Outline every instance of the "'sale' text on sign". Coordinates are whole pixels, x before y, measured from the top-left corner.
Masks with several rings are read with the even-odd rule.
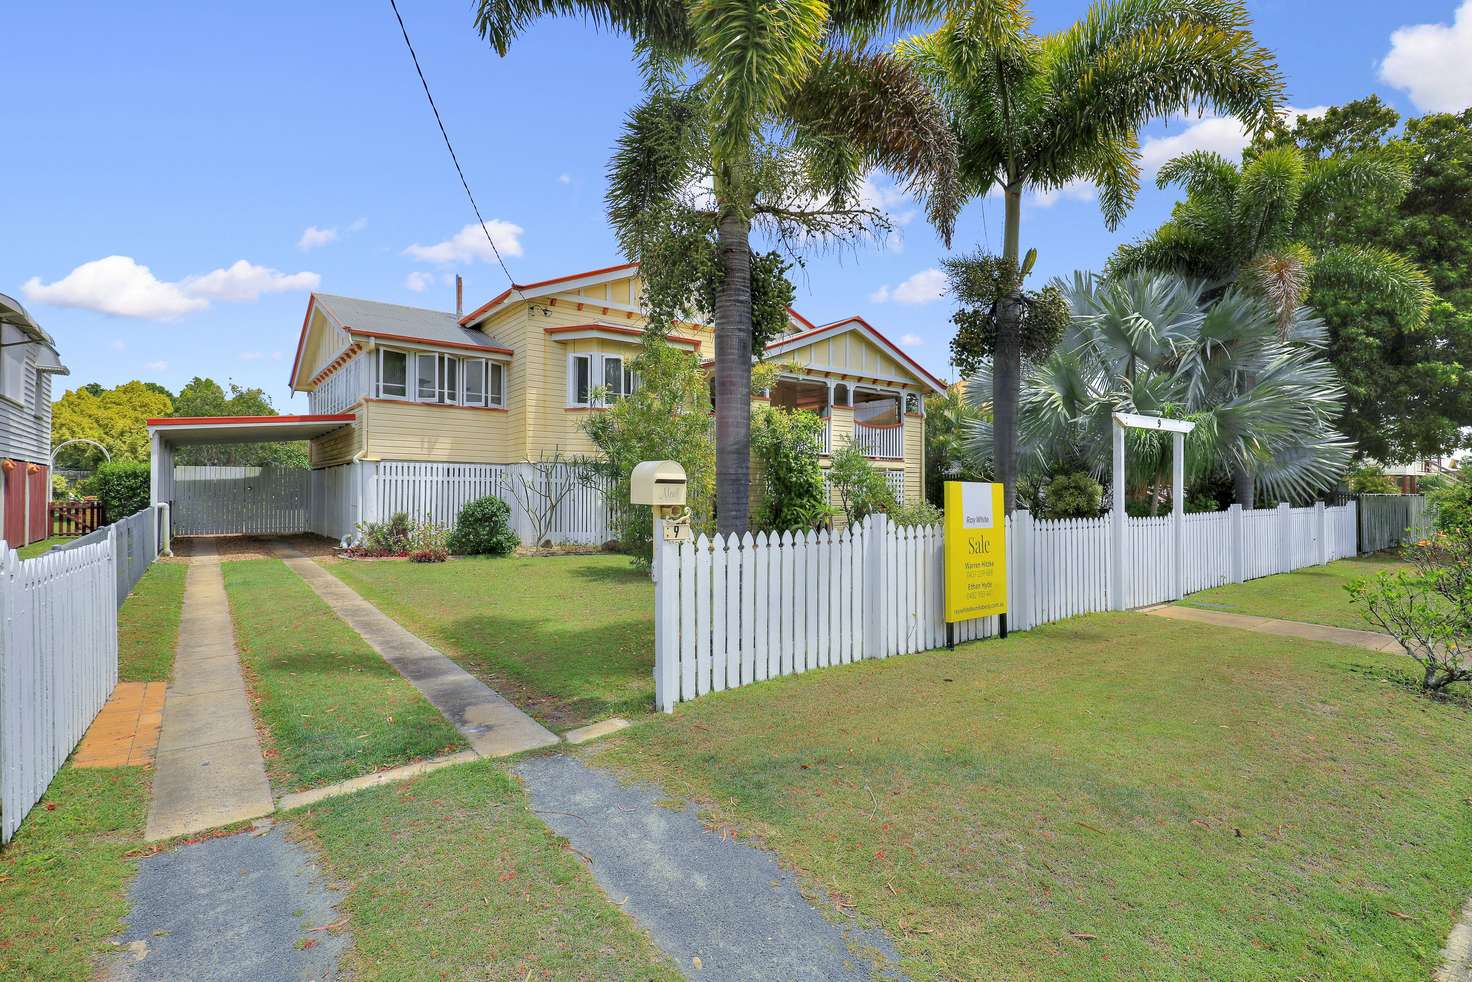
[[[944,560],[945,566],[945,620],[953,622],[1007,613],[1005,515],[1003,501],[1003,485],[995,483],[945,482],[945,516]]]

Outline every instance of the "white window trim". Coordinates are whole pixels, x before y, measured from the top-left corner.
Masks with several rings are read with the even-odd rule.
[[[24,338],[17,341],[7,342],[0,349],[0,398],[10,402],[22,409],[26,409],[25,390],[26,365],[28,361],[26,354],[30,342]],[[6,385],[7,364],[14,359],[19,359],[19,368],[15,373],[16,391],[12,392],[10,386]],[[5,332],[0,329],[0,341],[4,340]]]
[[[595,353],[570,353],[567,362],[567,388],[566,395],[568,408],[596,408],[598,403],[592,394],[598,386],[595,368],[599,355]],[[576,366],[579,359],[588,361],[588,398],[580,403],[577,398],[577,375]]]
[[[377,398],[399,401],[413,401],[413,393],[412,388],[415,383],[411,383],[411,352],[393,348],[378,348],[377,373],[374,389]],[[385,391],[383,364],[384,356],[389,353],[401,355],[405,357],[405,378],[403,394],[390,394]],[[417,383],[417,374],[413,376]]]
[[[487,359],[482,359],[485,366],[484,384],[485,388],[485,406],[489,408],[505,408],[508,394],[509,375],[506,365]],[[492,395],[491,374],[493,370],[499,374],[501,380],[499,394],[493,402]]]

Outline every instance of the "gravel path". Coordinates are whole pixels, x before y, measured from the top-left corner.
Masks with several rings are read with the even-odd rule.
[[[899,957],[884,934],[827,919],[802,896],[792,873],[780,868],[770,853],[704,829],[692,807],[680,812],[658,806],[663,794],[653,787],[623,785],[610,773],[589,767],[566,755],[532,758],[518,765],[537,815],[591,862],[592,872],[604,891],[636,919],[689,976],[707,982],[758,980],[841,980],[902,979],[894,967]],[[877,968],[864,953],[886,962],[888,968]]]
[[[122,941],[130,949],[115,958],[106,977],[113,982],[189,979],[198,982],[298,982],[336,978],[338,962],[350,939],[345,932],[313,929],[335,924],[341,918],[335,909],[342,897],[324,883],[308,850],[284,837],[285,826],[277,825],[264,834],[248,833],[205,841],[145,858],[130,890],[132,909]]]

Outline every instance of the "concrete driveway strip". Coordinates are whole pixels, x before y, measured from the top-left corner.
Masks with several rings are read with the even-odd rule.
[[[168,688],[162,716],[146,835],[149,840],[163,839],[269,814],[274,805],[234,643],[234,636],[217,552],[207,541],[188,570],[173,679]]]
[[[128,948],[113,959],[105,976],[112,982],[142,982],[146,980],[196,980],[202,982],[296,982],[335,978],[339,959],[349,943],[336,909],[342,897],[325,884],[308,851],[288,839],[280,825],[265,833],[216,838],[145,858],[129,891],[133,906],[121,941]]]
[[[563,755],[528,758],[515,768],[524,780],[535,814],[591,861],[591,871],[605,892],[637,921],[689,977],[708,982],[744,982],[768,979],[834,981],[904,978],[897,970],[898,955],[885,935],[827,919],[802,896],[792,873],[781,868],[769,853],[704,828],[694,810],[676,811],[659,806],[663,794],[656,788],[622,785],[612,774]]]
[[[439,651],[383,613],[322,567],[285,544],[278,544],[277,553],[331,607],[333,611],[412,684],[464,735],[476,753],[493,758],[560,743],[558,737]]]

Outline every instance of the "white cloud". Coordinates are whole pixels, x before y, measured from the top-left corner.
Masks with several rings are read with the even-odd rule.
[[[1093,184],[1085,179],[1071,181],[1059,188],[1035,192],[1028,197],[1031,203],[1039,207],[1047,208],[1060,201],[1078,201],[1087,202],[1093,200],[1096,192]]]
[[[570,185],[572,180],[570,175],[566,173],[561,173],[557,179],[559,184],[566,185]]]
[[[1408,92],[1412,101],[1422,112],[1459,112],[1472,104],[1472,9],[1472,0],[1464,0],[1455,12],[1453,24],[1429,23],[1402,27],[1391,33],[1390,50],[1381,64],[1379,74],[1384,81]]]
[[[244,351],[239,353],[240,360],[247,361],[255,361],[263,359],[265,356],[264,352],[258,351]]]
[[[320,282],[319,274],[308,272],[288,274],[241,260],[226,268],[172,282],[159,280],[149,268],[126,256],[111,256],[81,264],[56,283],[44,283],[34,276],[22,286],[26,298],[35,302],[92,310],[117,316],[166,321],[207,308],[212,300],[236,302],[257,300],[261,294],[315,288]]]
[[[1164,163],[1176,157],[1197,150],[1217,153],[1234,162],[1238,160],[1242,151],[1251,141],[1251,136],[1236,117],[1206,116],[1187,123],[1183,131],[1171,135],[1146,138],[1141,147],[1141,163],[1146,177],[1151,179]],[[1323,105],[1303,108],[1285,107],[1280,115],[1291,124],[1300,115],[1316,118],[1323,116],[1329,107]]]
[[[914,347],[924,345],[924,339],[919,336],[912,333],[906,333],[900,337],[900,344],[907,347]]]
[[[156,372],[162,372],[167,370],[169,366],[167,361],[160,360],[158,361],[152,361],[144,364],[143,368],[149,371]]]
[[[486,222],[484,232],[479,224],[467,224],[450,239],[431,245],[412,244],[404,250],[404,254],[424,262],[440,263],[471,262],[477,259],[487,262],[495,262],[495,255],[486,236],[487,231],[501,253],[507,256],[519,256],[523,254],[520,238],[525,229],[512,223],[493,219]]]
[[[414,292],[423,292],[434,283],[435,278],[432,273],[417,271],[407,274],[404,286]]]
[[[932,267],[911,276],[893,288],[883,286],[869,295],[870,301],[876,303],[893,302],[916,305],[926,304],[941,298],[945,294],[947,287],[945,275],[939,269]]]
[[[27,299],[41,303],[92,310],[124,317],[168,320],[208,307],[207,299],[188,295],[176,284],[158,280],[148,267],[136,263],[131,257],[114,255],[82,264],[58,281],[48,284],[34,276],[21,287]]]
[[[271,360],[279,362],[283,360],[284,356],[283,351],[277,350],[270,353]]]
[[[338,239],[339,235],[337,228],[319,228],[315,226],[310,226],[303,231],[298,243],[298,248],[305,251],[324,246]]]
[[[320,283],[320,275],[312,272],[287,274],[275,269],[253,264],[241,259],[226,268],[220,268],[205,274],[187,277],[179,283],[180,288],[191,296],[232,302],[255,301],[261,294],[315,289]]]
[[[121,339],[115,339],[111,344],[112,349],[116,351],[121,351],[126,350],[127,344]]]

